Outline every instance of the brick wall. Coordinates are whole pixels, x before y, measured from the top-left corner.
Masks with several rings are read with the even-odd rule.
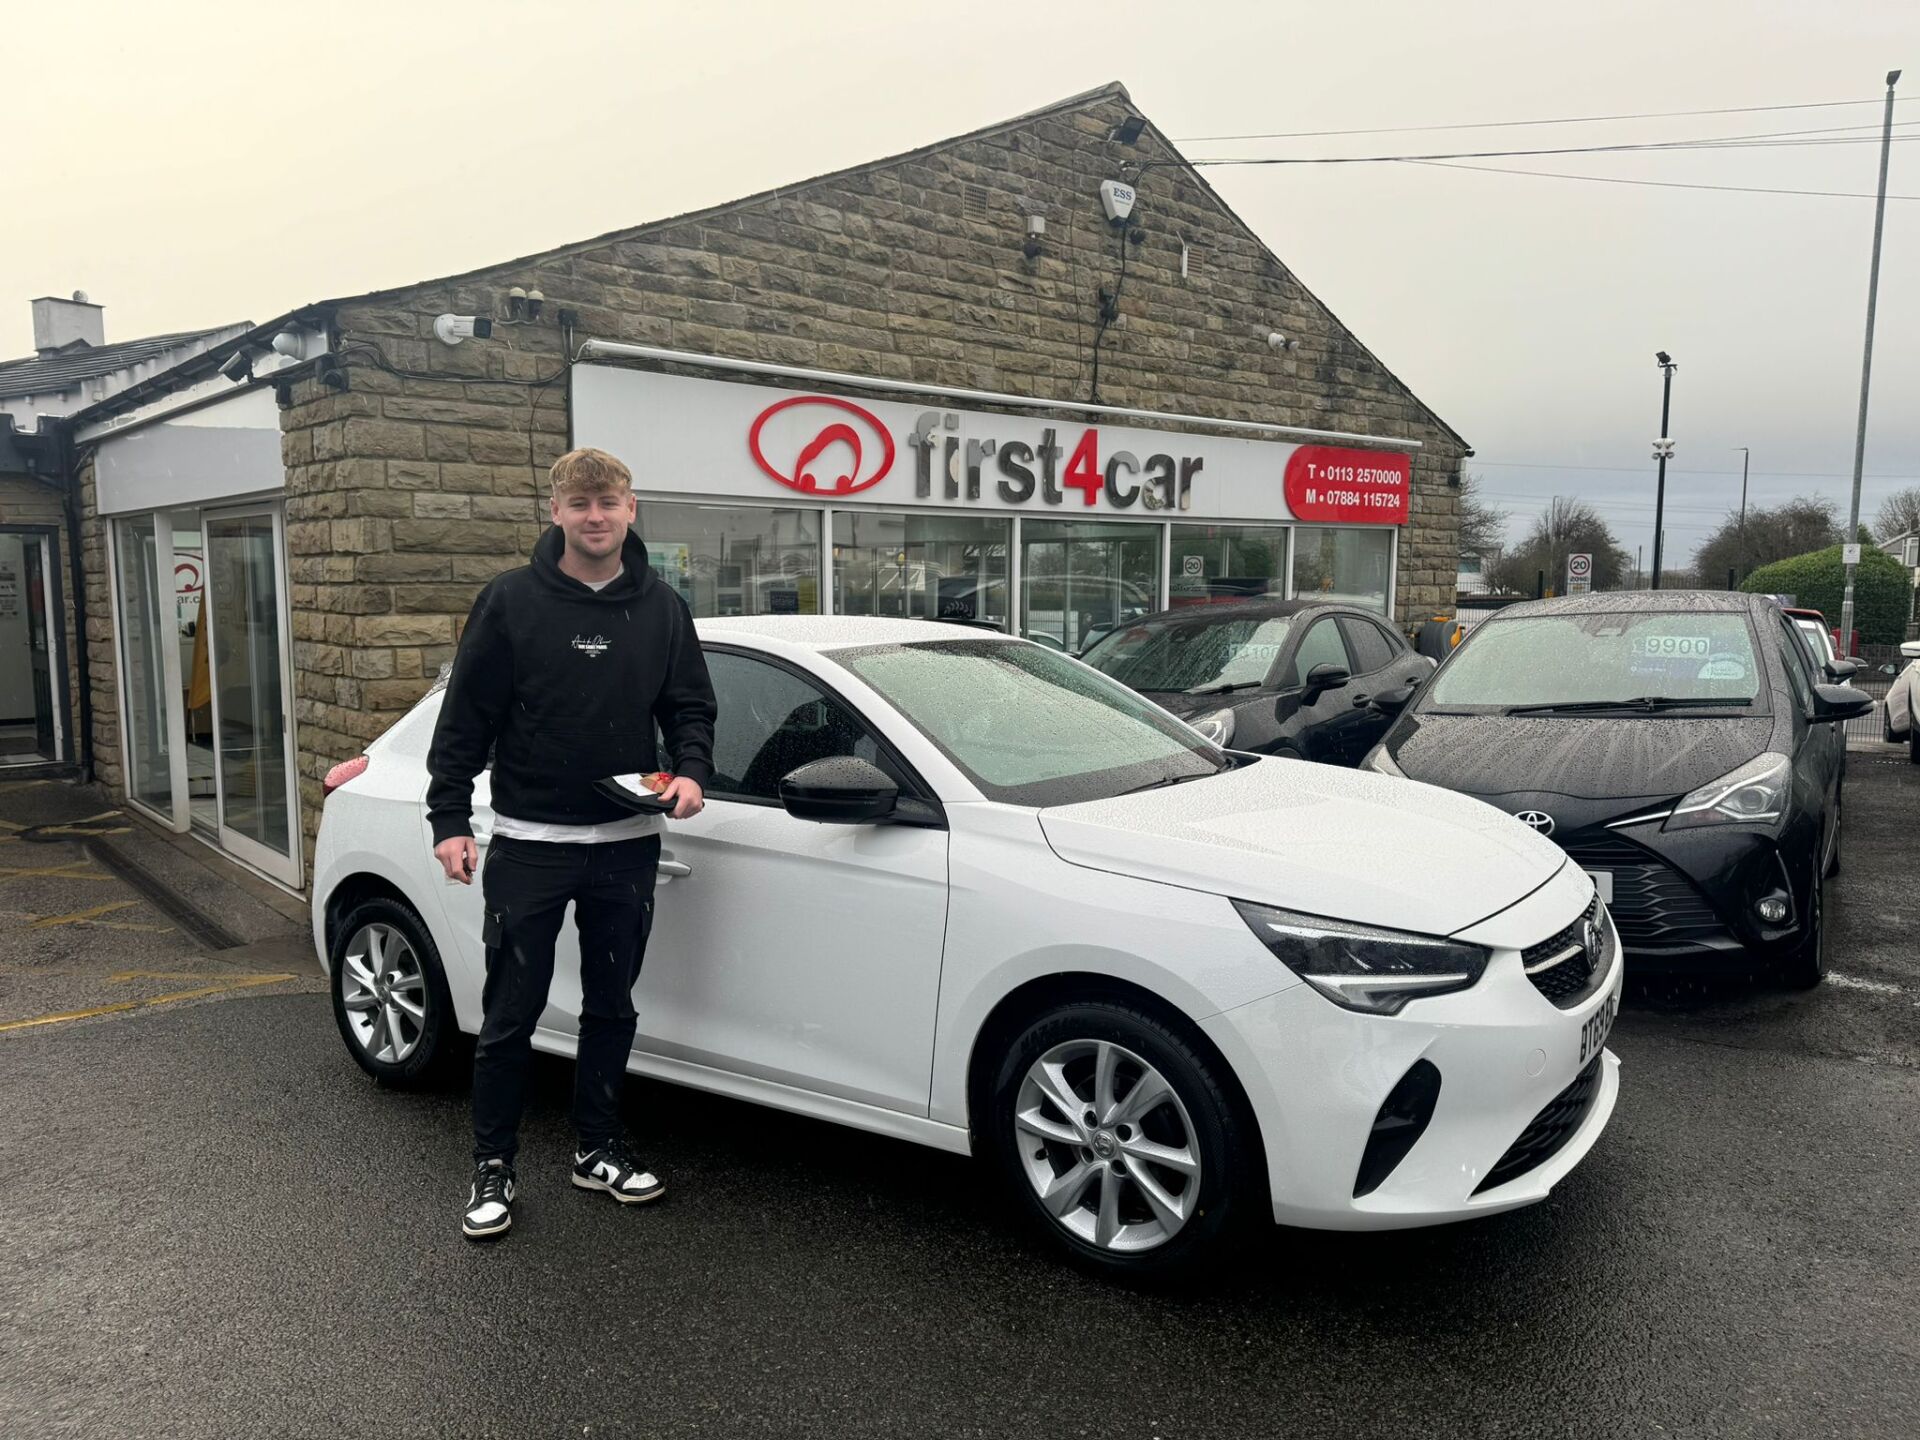
[[[303,811],[309,835],[318,822],[321,778],[418,698],[451,651],[478,586],[525,557],[544,525],[543,470],[564,447],[568,421],[557,310],[579,312],[578,335],[1056,399],[1089,398],[1097,287],[1116,279],[1116,243],[1100,212],[1096,186],[1123,161],[1166,158],[1151,132],[1131,151],[1103,138],[1132,107],[1116,93],[854,173],[460,278],[340,303],[334,321],[350,384],[343,394],[303,381],[283,417]],[[1402,618],[1451,602],[1457,559],[1457,469],[1464,447],[1203,186],[1174,169],[1148,171],[1135,217],[1149,238],[1128,256],[1122,313],[1101,354],[1102,403],[1417,439],[1412,520],[1402,539],[1398,596]],[[451,348],[432,339],[432,318],[445,312],[503,315],[512,284],[545,292],[544,319]],[[1045,254],[1030,263],[1021,254],[1027,212],[1048,217]],[[1298,350],[1276,354],[1265,341],[1275,328],[1299,339]]]

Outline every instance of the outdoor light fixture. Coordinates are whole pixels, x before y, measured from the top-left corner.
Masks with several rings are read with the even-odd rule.
[[[1023,246],[1023,253],[1028,260],[1034,260],[1042,253],[1046,224],[1044,216],[1036,214],[1027,216],[1026,225],[1026,236]]]
[[[306,343],[304,335],[297,329],[290,327],[276,333],[271,340],[272,351],[297,362],[306,358]]]
[[[1123,121],[1110,132],[1109,139],[1115,142],[1130,146],[1136,144],[1145,127],[1145,117],[1133,114]]]
[[[223,377],[235,384],[245,383],[253,378],[251,357],[244,349],[236,352],[220,365],[219,372]]]
[[[1664,367],[1672,364],[1671,358],[1667,352],[1660,351],[1656,353],[1656,361],[1658,365]]]

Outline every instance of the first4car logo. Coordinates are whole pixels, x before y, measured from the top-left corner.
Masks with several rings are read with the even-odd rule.
[[[893,436],[874,414],[852,402],[828,396],[795,396],[766,407],[752,423],[748,438],[750,451],[759,467],[779,484],[806,494],[852,495],[878,484],[892,468],[896,454]],[[790,422],[777,428],[790,444],[773,444],[764,433],[769,421],[786,413]],[[795,436],[803,437],[797,446],[789,446]],[[823,474],[831,483],[822,484]]]

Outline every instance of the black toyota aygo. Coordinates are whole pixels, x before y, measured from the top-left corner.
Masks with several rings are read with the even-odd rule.
[[[1839,868],[1846,749],[1838,723],[1869,712],[1872,701],[1855,690],[1832,685],[1792,622],[1767,597],[1721,592],[1609,592],[1519,604],[1476,626],[1362,763],[1368,768],[1466,793],[1515,815],[1558,843],[1594,880],[1611,909],[1632,969],[1750,977],[1771,971],[1798,988],[1817,985],[1825,973],[1824,881]]]

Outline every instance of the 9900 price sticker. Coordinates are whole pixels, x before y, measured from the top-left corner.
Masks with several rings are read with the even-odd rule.
[[[1633,637],[1632,652],[1635,656],[1657,658],[1691,658],[1706,659],[1710,656],[1711,644],[1709,637],[1699,636],[1644,635]]]

